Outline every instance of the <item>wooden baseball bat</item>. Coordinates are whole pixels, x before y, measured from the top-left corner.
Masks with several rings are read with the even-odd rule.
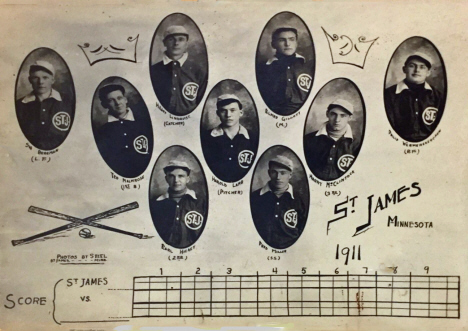
[[[60,232],[75,228],[87,223],[109,217],[131,210],[138,208],[139,206],[137,202],[132,202],[132,203],[121,206],[98,214],[88,217],[76,222],[46,231],[32,236],[27,238],[16,240],[12,240],[12,245],[14,246],[32,241],[36,239],[40,238]]]
[[[28,209],[29,212],[41,215],[59,219],[74,223],[82,221],[82,219],[63,214],[33,206]],[[144,234],[140,234],[119,229],[90,221],[91,222],[86,222],[86,225],[110,231],[127,235],[142,239]]]

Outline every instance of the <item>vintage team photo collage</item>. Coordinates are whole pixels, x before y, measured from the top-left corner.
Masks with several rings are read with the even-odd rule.
[[[262,100],[256,100],[242,82],[229,78],[208,84],[211,68],[202,28],[187,15],[179,13],[170,14],[158,24],[151,42],[148,71],[159,109],[178,121],[183,121],[196,111],[201,114],[199,129],[184,128],[195,132],[190,139],[198,139],[203,153],[197,155],[185,146],[167,144],[152,127],[150,112],[154,111],[133,84],[118,73],[105,78],[96,86],[94,95],[88,95],[90,106],[90,124],[97,149],[103,161],[96,167],[107,167],[116,175],[130,179],[138,178],[151,166],[151,178],[147,179],[149,207],[148,217],[164,244],[177,249],[187,248],[197,243],[210,219],[210,208],[219,201],[210,198],[208,181],[214,176],[220,185],[236,185],[252,172],[249,194],[250,205],[238,208],[250,208],[252,219],[251,231],[257,231],[260,239],[274,249],[286,249],[299,240],[306,226],[311,211],[309,177],[316,182],[335,182],[348,176],[355,165],[365,161],[359,157],[361,147],[366,144],[366,102],[359,86],[349,78],[337,77],[320,87],[316,95],[311,95],[316,68],[321,65],[316,60],[313,36],[306,24],[296,13],[280,12],[266,22],[255,52],[255,78]],[[432,138],[443,116],[447,92],[447,84],[444,63],[436,46],[425,37],[408,35],[391,55],[382,90],[388,126],[394,134],[409,143],[420,144]],[[29,143],[46,154],[60,147],[74,127],[76,97],[73,76],[68,66],[66,56],[46,47],[31,50],[19,68],[16,85],[16,115],[22,132]],[[287,145],[271,145],[259,156],[259,143],[262,139],[259,103],[264,103],[270,116],[283,119],[285,123],[301,110],[307,114],[302,132],[290,132],[303,147],[300,157]],[[374,41],[364,41],[349,51],[335,35],[330,35],[324,31],[333,54],[358,53],[350,64],[363,67],[367,54]],[[82,49],[91,65],[106,59],[102,53],[129,61],[116,46],[93,48],[85,44]],[[164,151],[158,156],[153,156],[153,147],[159,145],[165,142]],[[25,239],[29,243],[52,233],[48,232]],[[313,99],[310,109],[304,109],[305,101]]]
[[[0,117],[0,182],[0,331],[132,331],[204,329],[232,331],[328,330],[332,331],[465,330],[468,324],[467,280],[468,172],[466,97],[468,82],[464,69],[468,47],[467,23],[468,5],[459,1],[419,2],[390,1],[150,0],[102,0],[92,4],[87,0],[29,0],[28,4],[0,5],[2,24],[0,103],[4,111]]]

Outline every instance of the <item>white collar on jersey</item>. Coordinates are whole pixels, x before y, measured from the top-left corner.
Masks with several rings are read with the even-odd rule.
[[[273,56],[273,57],[269,59],[266,63],[266,65],[269,65],[275,61],[276,61],[280,60],[275,56]],[[305,57],[304,57],[301,55],[297,53],[296,53],[295,57],[298,58],[302,59],[305,63]]]
[[[166,65],[170,63],[175,62],[175,60],[174,60],[167,56],[166,52],[164,52],[163,59],[163,64]],[[176,61],[180,64],[181,68],[185,62],[186,61],[188,57],[188,54],[189,53],[185,52],[182,57],[178,60]]]
[[[31,92],[22,99],[22,103],[29,103],[35,101],[37,97],[36,96],[34,93],[35,92]],[[53,98],[57,100],[58,101],[62,101],[62,99],[60,93],[54,89],[52,89],[51,92],[50,96],[47,98]]]
[[[260,195],[262,195],[268,192],[273,192],[270,187],[269,182],[264,186],[263,187],[260,192]],[[294,199],[293,190],[293,188],[291,184],[288,184],[288,187],[286,191],[284,192],[289,192],[292,198]]]
[[[349,124],[347,124],[346,131],[343,137],[347,138],[354,139],[353,137],[352,130]],[[316,136],[322,135],[326,135],[330,137],[326,129],[326,126],[328,122],[327,121],[317,133]]]
[[[410,89],[404,81],[400,81],[397,85],[396,89],[395,94],[400,94],[403,90]],[[432,91],[432,87],[426,82],[424,83],[424,87],[427,91],[428,90]]]
[[[221,136],[225,134],[223,128],[222,130],[221,123],[220,125],[213,129],[212,128],[211,135],[211,136],[216,137],[217,137]],[[247,129],[244,126],[240,125],[239,126],[239,130],[238,134],[239,134],[243,135],[246,139],[250,139]]]
[[[108,122],[114,122],[124,120],[131,121],[135,121],[134,116],[132,111],[128,106],[127,109],[127,114],[122,118],[117,118],[114,116],[110,114],[108,114]]]

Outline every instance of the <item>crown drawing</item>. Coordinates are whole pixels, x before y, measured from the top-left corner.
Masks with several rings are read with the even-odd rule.
[[[99,45],[90,45],[89,43],[85,43],[82,45],[78,45],[81,49],[85,55],[91,67],[95,63],[106,60],[122,60],[131,62],[136,63],[137,59],[136,49],[139,36],[138,34],[136,37],[128,37],[126,41],[122,44],[116,45],[109,44],[107,45],[103,44]]]
[[[351,38],[346,35],[341,35],[339,36],[335,34],[331,35],[322,27],[328,42],[332,59],[333,64],[340,63],[353,65],[359,67],[363,69],[365,64],[366,58],[370,49],[375,42],[378,38],[370,40],[366,40],[366,37],[360,36],[357,40],[353,41]]]

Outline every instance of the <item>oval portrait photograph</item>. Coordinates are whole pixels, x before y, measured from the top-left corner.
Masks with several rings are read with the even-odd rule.
[[[323,86],[313,101],[306,120],[304,131],[304,153],[308,167],[317,178],[326,181],[336,180],[346,173],[352,166],[359,153],[364,136],[366,119],[365,104],[359,88],[350,80],[345,78],[338,78],[332,80]]]
[[[387,117],[394,131],[403,139],[410,142],[420,142],[429,137],[436,129],[443,115],[447,93],[447,81],[445,68],[443,60],[439,52],[433,43],[422,37],[410,37],[400,44],[392,56],[387,71],[385,79],[384,100]]]
[[[35,147],[42,150],[51,150],[60,146],[69,134],[73,123],[75,111],[75,90],[71,73],[64,59],[54,50],[47,48],[39,48],[32,51],[24,60],[18,72],[15,93],[15,102],[17,118],[21,129],[27,140]]]
[[[175,13],[164,18],[157,28],[152,40],[150,58],[150,75],[154,91],[159,102],[167,111],[176,116],[183,116],[192,112],[200,104],[206,89],[208,74],[208,60],[206,46],[202,35],[196,23],[189,16],[179,13]]]
[[[137,89],[128,81],[120,77],[108,77],[101,82],[94,93],[91,115],[91,119],[94,136],[100,154],[109,167],[117,174],[123,177],[132,178],[139,176],[145,171],[150,161],[153,149],[153,130],[147,106]]]
[[[161,153],[156,162],[152,172],[149,191],[149,206],[154,225],[161,239],[167,244],[176,248],[185,248],[194,244],[201,235],[206,225],[208,214],[208,190],[205,175],[198,159],[191,151],[184,147],[176,145],[168,148]]]
[[[201,141],[203,153],[206,161],[213,174],[221,180],[227,182],[235,182],[240,180],[247,174],[254,162],[257,152],[259,140],[259,125],[258,116],[254,101],[246,88],[237,81],[228,79],[220,82],[213,88],[207,98],[203,111],[201,122]]]
[[[270,148],[263,153],[256,165],[251,185],[250,204],[252,217],[258,233],[265,243],[276,249],[283,249],[291,246],[299,239],[306,225],[309,209],[309,186],[305,169],[297,155],[289,148],[281,145],[277,145]]]
[[[265,103],[272,111],[281,116],[291,115],[300,109],[309,95],[312,87],[315,71],[315,51],[311,33],[303,20],[292,12],[281,12],[273,17],[266,25],[260,37],[256,55],[256,75],[259,91]]]

